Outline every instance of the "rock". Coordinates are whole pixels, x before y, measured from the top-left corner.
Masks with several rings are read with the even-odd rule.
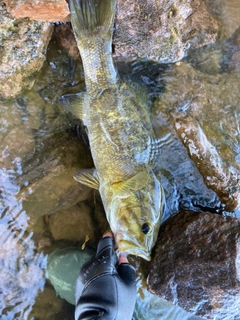
[[[54,32],[53,36],[54,38],[61,47],[65,48],[70,56],[70,57],[81,60],[79,50],[77,46],[77,43],[74,36],[72,28],[70,23],[67,23],[65,24],[56,25],[54,28]]]
[[[36,72],[38,72],[42,66],[45,59],[45,54],[48,43],[51,36],[53,27],[48,22],[43,22],[29,21],[29,19],[20,19],[12,18],[6,10],[4,3],[0,0],[0,14],[1,18],[0,23],[0,45],[1,49],[0,62],[0,97],[7,99],[8,98],[13,97],[20,93],[24,89],[30,89],[34,84]]]
[[[52,22],[56,22],[60,21],[62,22],[69,21],[70,17],[70,13],[69,9],[68,4],[65,0],[45,0],[41,1],[35,0],[4,0],[8,11],[13,17],[18,18],[25,18],[27,17],[33,20],[47,21]]]
[[[91,215],[91,210],[89,206],[83,202],[82,202],[65,210],[60,210],[49,217],[49,228],[54,239],[55,240],[63,240],[61,239],[72,241],[78,241],[83,244],[87,236],[91,244],[93,244],[95,240],[95,230],[93,221]]]
[[[178,306],[176,306],[172,303],[168,301],[150,293],[147,289],[147,278],[149,266],[149,262],[146,261],[141,258],[134,256],[129,255],[128,258],[131,265],[133,265],[136,271],[136,275],[137,283],[136,282],[137,289],[137,296],[134,313],[133,315],[133,319],[147,320],[151,319],[152,320],[166,319],[167,320],[203,320],[198,317],[190,313]]]
[[[218,31],[218,23],[208,12],[204,1],[191,2],[178,0],[174,2],[165,0],[148,0],[147,2],[143,0],[117,0],[117,9],[115,31],[113,36],[114,56],[121,58],[125,58],[134,59],[138,57],[154,60],[165,63],[181,60],[189,47],[196,48],[215,42]],[[69,51],[69,55],[79,58],[77,46],[75,40],[72,40],[72,31],[70,31],[68,25],[62,25],[54,27],[59,42]]]
[[[113,40],[116,56],[129,56],[133,58],[142,57],[162,62],[172,62],[182,59],[185,51],[190,46],[195,48],[215,42],[218,31],[218,23],[208,12],[204,1],[197,1],[191,2],[187,1],[147,0],[119,0],[116,21],[116,29]]]
[[[198,122],[190,117],[182,117],[176,120],[175,125],[176,130],[183,143],[187,148],[190,156],[196,165],[202,175],[207,186],[216,192],[221,200],[226,205],[225,209],[228,211],[233,211],[238,206],[240,199],[240,187],[239,180],[240,172],[234,168],[225,167],[218,151],[208,139]]]
[[[23,200],[23,207],[29,216],[36,216],[49,215],[60,210],[66,209],[74,205],[79,202],[87,199],[91,190],[90,188],[79,184],[73,179],[73,175],[79,170],[92,165],[90,153],[87,147],[83,146],[78,138],[61,133],[54,137],[54,136],[45,141],[43,148],[38,151],[29,161],[24,164],[21,180],[22,189],[19,193],[18,198]]]
[[[240,73],[240,50],[239,52],[235,52],[232,56],[231,61],[229,67],[230,70],[235,72]]]
[[[239,246],[240,240],[240,220],[229,217],[224,217],[206,212],[200,213],[189,211],[182,211],[167,221],[160,229],[159,237],[154,252],[149,271],[148,283],[150,291],[155,294],[170,301],[183,308],[207,319],[224,319],[227,317],[233,319],[237,319],[240,311],[239,305],[240,287],[240,273],[239,254],[240,250]]]
[[[240,84],[240,77],[238,73],[210,75],[197,71],[190,66],[184,63],[180,63],[167,70],[165,74],[161,74],[162,86],[164,82],[164,90],[154,104],[153,111],[154,118],[164,115],[172,125],[186,149],[190,158],[195,164],[202,176],[206,185],[213,190],[214,190],[224,204],[227,211],[231,211],[239,209],[240,199],[240,191],[239,178],[240,174],[239,157],[239,147],[240,141],[237,133],[239,125],[238,118],[239,109],[238,104],[239,99],[238,92],[238,88]]]
[[[208,6],[209,11],[219,20],[221,21],[220,36],[220,38],[224,39],[229,38],[240,25],[239,17],[240,7],[240,2],[237,0],[215,0],[214,3],[210,0],[207,0],[206,2]]]
[[[57,296],[55,291],[54,289],[49,287],[50,286],[46,286],[42,292],[39,292],[34,305],[30,314],[30,317],[36,319],[52,320],[63,319],[70,320],[74,319],[69,315],[73,315],[73,311],[74,310],[70,311],[67,303],[59,297]],[[69,312],[68,316],[64,317],[63,312],[63,310],[67,310],[64,313],[67,311]]]
[[[87,248],[81,251],[81,248],[73,247],[62,249],[58,249],[54,251],[50,254],[48,258],[47,269],[47,277],[51,282],[56,292],[61,298],[66,300],[73,305],[75,305],[75,288],[76,280],[79,274],[79,271],[81,268],[95,253],[94,251]]]

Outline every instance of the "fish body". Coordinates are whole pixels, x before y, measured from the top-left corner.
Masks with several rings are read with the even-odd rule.
[[[121,80],[118,76],[113,64],[112,53],[112,34],[116,5],[115,0],[70,0],[71,19],[74,32],[83,63],[87,93],[63,96],[60,101],[64,107],[82,119],[87,129],[90,146],[95,168],[81,171],[75,175],[75,180],[99,190],[110,226],[114,234],[119,251],[140,256],[150,261],[151,249],[155,243],[160,225],[163,208],[163,202],[164,196],[160,182],[153,170],[153,162],[158,146],[152,126],[146,100],[141,92],[136,93],[134,86]]]

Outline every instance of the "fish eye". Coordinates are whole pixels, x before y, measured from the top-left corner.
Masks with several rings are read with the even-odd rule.
[[[149,233],[150,229],[150,227],[148,223],[144,223],[141,228],[141,231],[145,234]]]

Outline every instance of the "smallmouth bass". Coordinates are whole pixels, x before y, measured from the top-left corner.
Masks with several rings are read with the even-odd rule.
[[[163,209],[164,195],[160,182],[153,170],[153,162],[159,147],[159,142],[155,137],[146,103],[142,96],[141,92],[136,92],[134,86],[121,80],[114,67],[112,56],[112,39],[113,27],[116,5],[116,0],[70,0],[71,21],[83,64],[85,77],[86,93],[73,94],[62,96],[60,102],[64,107],[82,119],[87,129],[90,146],[95,168],[80,171],[73,177],[79,182],[99,190],[110,226],[114,234],[119,251],[139,256],[150,261],[151,251],[157,239]]]

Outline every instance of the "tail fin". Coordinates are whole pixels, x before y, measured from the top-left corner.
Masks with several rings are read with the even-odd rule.
[[[76,38],[80,40],[80,39],[94,36],[106,37],[106,35],[112,36],[112,31],[114,20],[116,4],[116,0],[70,0],[71,21],[74,31]]]

